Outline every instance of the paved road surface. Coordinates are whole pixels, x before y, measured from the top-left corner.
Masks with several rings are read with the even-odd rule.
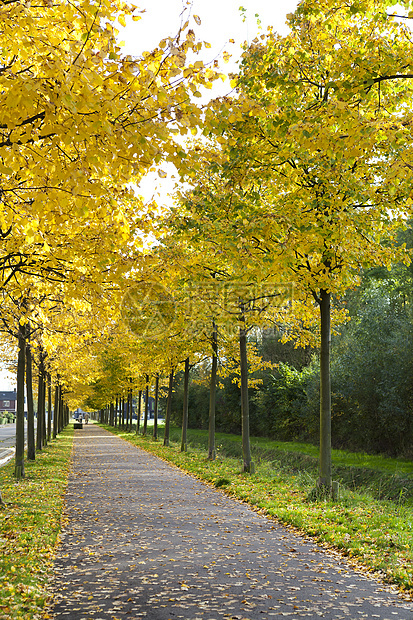
[[[16,430],[16,423],[12,424],[0,425],[0,466],[1,466],[8,462],[13,457],[15,452]],[[27,440],[27,421],[25,421],[25,440]],[[35,419],[35,431],[37,426],[37,422]]]
[[[311,540],[298,536],[271,520],[252,511],[248,506],[230,498],[161,460],[138,449],[94,425],[75,431],[74,460],[66,497],[68,524],[63,533],[55,567],[55,605],[51,616],[57,620],[113,620],[146,618],[150,620],[266,620],[270,618],[297,618],[413,620],[413,604],[405,601],[391,588],[351,568],[340,556],[328,553]]]

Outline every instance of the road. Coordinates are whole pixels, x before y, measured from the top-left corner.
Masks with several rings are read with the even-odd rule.
[[[16,424],[0,425],[0,466],[4,465],[13,457],[15,452],[16,430]],[[27,440],[27,422],[25,419],[25,444]],[[36,427],[36,419],[35,421],[35,429]]]

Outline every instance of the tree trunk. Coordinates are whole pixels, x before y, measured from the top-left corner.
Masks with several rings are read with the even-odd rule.
[[[146,437],[148,419],[149,401],[149,377],[150,376],[146,375],[145,397],[144,419],[143,433],[141,434]]]
[[[58,423],[58,433],[62,432],[63,426],[63,402],[62,391],[62,387],[59,383],[58,390],[59,399],[58,404],[58,413],[57,417]]]
[[[159,387],[159,376],[157,373],[155,381],[155,393],[154,414],[154,419],[153,436],[154,440],[158,440],[158,409]]]
[[[137,420],[137,424],[136,433],[138,436],[140,427],[141,410],[141,406],[142,392],[140,389],[138,392],[138,401]]]
[[[132,387],[130,387],[128,391],[129,408],[130,414],[130,432],[134,431],[133,430],[133,394]]]
[[[183,405],[182,431],[181,446],[181,452],[187,452],[187,439],[188,417],[189,389],[189,379],[190,361],[188,356],[185,361],[184,382]]]
[[[317,487],[325,493],[331,495],[331,389],[330,366],[331,327],[330,314],[330,293],[321,289],[320,294],[321,347],[320,356],[320,448],[319,477],[317,483]]]
[[[129,388],[128,388],[126,400],[126,405],[128,424],[128,431],[131,432],[132,430],[132,415],[130,399],[130,395]]]
[[[43,446],[47,446],[47,424],[46,405],[47,385],[46,378],[46,374],[44,362],[43,363]]]
[[[47,373],[47,380],[48,402],[48,406],[47,429],[47,439],[49,443],[51,441],[52,417],[52,398],[51,381],[51,377],[50,373]]]
[[[40,452],[43,448],[43,442],[44,420],[45,416],[44,407],[44,384],[43,373],[44,365],[42,352],[40,352],[40,359],[38,371],[38,393],[37,416],[37,425],[36,448]]]
[[[110,417],[109,422],[110,426],[114,426],[114,404],[112,400],[110,403]]]
[[[53,438],[55,439],[58,433],[58,423],[59,401],[59,387],[57,383],[55,386],[54,411],[53,414]]]
[[[215,446],[215,425],[216,403],[216,386],[217,364],[217,355],[218,349],[217,338],[218,338],[216,325],[214,321],[213,326],[212,340],[211,341],[213,354],[212,359],[210,382],[209,420],[208,449],[208,460],[215,460],[216,453]]]
[[[171,413],[172,405],[172,398],[173,384],[174,372],[172,369],[169,376],[168,394],[167,401],[167,406],[165,422],[164,433],[164,446],[169,446],[170,422]]]
[[[250,445],[249,422],[249,407],[248,384],[248,371],[247,348],[247,334],[245,326],[245,318],[243,315],[243,326],[240,327],[239,335],[240,355],[241,389],[241,404],[242,426],[242,441],[243,463],[243,471],[245,472],[254,473],[255,469],[254,463],[252,461]]]
[[[27,460],[35,460],[36,453],[35,442],[34,413],[33,396],[32,369],[32,361],[30,341],[30,330],[29,325],[26,325],[26,386],[27,408]]]
[[[26,344],[25,335],[25,325],[19,324],[18,347],[17,378],[17,389],[16,430],[15,473],[15,477],[19,479],[23,478],[25,474],[24,469],[24,409],[25,355]]]

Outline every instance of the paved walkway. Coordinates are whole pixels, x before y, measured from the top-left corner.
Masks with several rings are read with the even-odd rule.
[[[57,620],[113,620],[146,618],[150,620],[247,620],[290,617],[295,618],[413,620],[413,605],[402,600],[395,591],[355,571],[338,556],[326,552],[312,541],[296,535],[254,511],[162,461],[136,448],[96,426],[88,425],[75,432],[74,462],[66,499],[69,522],[63,533],[56,563],[56,603],[52,615]]]

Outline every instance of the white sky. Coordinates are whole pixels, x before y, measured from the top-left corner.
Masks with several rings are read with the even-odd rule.
[[[138,56],[144,51],[150,51],[165,37],[176,35],[182,22],[189,20],[190,27],[195,31],[197,39],[211,44],[211,49],[203,49],[199,59],[207,63],[218,58],[221,72],[225,73],[236,72],[238,61],[242,51],[241,46],[245,41],[249,43],[258,35],[266,32],[268,26],[272,26],[275,31],[283,35],[288,31],[285,23],[287,14],[295,11],[299,0],[195,0],[191,1],[181,0],[141,0],[138,4],[140,10],[145,10],[138,22],[128,21],[125,29],[120,28],[119,39],[125,42],[123,53]],[[155,173],[150,174],[143,181],[137,191],[147,199],[155,198],[159,203],[171,202],[167,195],[172,191],[174,182],[171,178],[174,168],[161,166],[170,175],[161,182]],[[222,96],[230,92],[229,81],[224,82],[218,80],[211,91],[204,89],[205,96],[197,102],[204,103],[213,97]],[[225,49],[232,56],[230,62],[226,64],[222,61],[222,53]],[[193,16],[198,16],[201,22],[198,26]],[[240,6],[246,10],[241,15]],[[230,43],[230,38],[236,42]],[[257,19],[261,22],[259,26]]]
[[[141,10],[145,10],[140,21],[129,24],[119,37],[126,42],[125,51],[133,55],[153,49],[162,38],[175,35],[178,31],[181,21],[181,15],[186,6],[185,15],[190,17],[190,25],[194,30],[198,38],[211,44],[210,56],[203,59],[207,61],[212,59],[225,48],[238,57],[239,45],[245,41],[251,42],[258,32],[257,20],[255,14],[259,15],[263,32],[271,24],[279,34],[286,34],[285,18],[287,14],[294,11],[298,4],[298,0],[195,0],[191,3],[184,0],[142,0],[137,3]],[[246,10],[246,20],[243,22],[239,9],[242,5]],[[201,21],[199,27],[193,20],[193,15],[197,15]],[[235,40],[235,45],[227,45],[230,38]]]

